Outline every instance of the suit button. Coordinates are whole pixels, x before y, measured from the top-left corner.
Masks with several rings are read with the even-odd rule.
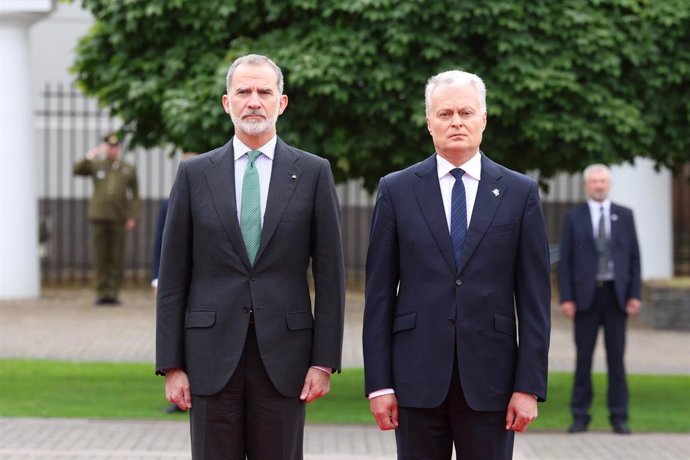
[[[448,324],[450,325],[454,325],[456,321],[455,318],[451,317],[449,317],[448,320]]]
[[[255,277],[250,277],[250,281],[253,281],[251,282],[255,281]]]
[[[463,284],[461,279],[456,279],[456,282],[455,282],[457,286],[461,286]]]

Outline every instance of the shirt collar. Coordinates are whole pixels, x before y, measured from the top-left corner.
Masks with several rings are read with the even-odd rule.
[[[611,202],[608,198],[606,199],[602,202],[598,202],[594,200],[588,198],[587,201],[590,211],[591,212],[599,212],[601,207],[603,206],[605,213],[609,213],[610,212]]]
[[[478,181],[481,179],[481,155],[478,150],[468,161],[458,167],[462,168],[467,175]],[[447,161],[447,160],[438,154],[436,155],[437,161],[437,170],[439,179],[450,173],[451,170],[456,168],[456,166]]]
[[[237,160],[251,150],[255,150],[248,147],[236,136],[233,137],[233,142],[234,160]],[[273,161],[277,140],[277,135],[274,135],[268,142],[256,150],[261,151],[263,155],[265,155]]]

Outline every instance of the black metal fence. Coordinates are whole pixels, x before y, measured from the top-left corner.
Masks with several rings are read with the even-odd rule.
[[[43,106],[36,114],[39,175],[39,199],[42,281],[47,284],[88,283],[92,275],[91,249],[86,211],[92,185],[91,180],[72,176],[72,167],[91,147],[99,143],[103,134],[119,127],[118,122],[106,109],[99,108],[94,101],[86,98],[72,85],[46,85],[42,95]],[[143,283],[149,281],[153,234],[161,200],[167,196],[179,161],[178,156],[171,156],[163,149],[129,149],[123,145],[124,159],[137,167],[142,211],[138,227],[126,237],[126,280],[130,283]],[[349,286],[358,288],[363,285],[365,259],[370,220],[374,197],[363,189],[359,180],[337,186],[342,209],[343,241]],[[564,211],[583,198],[580,176],[569,176],[550,181],[549,194],[544,194],[543,205],[549,238],[553,249],[558,248]],[[676,240],[685,244],[675,245],[676,275],[690,275],[689,250],[690,221],[688,201],[689,191],[686,172],[674,181],[674,232]]]
[[[42,94],[42,108],[36,112],[39,180],[39,209],[42,281],[47,284],[88,284],[92,275],[92,263],[88,221],[86,216],[88,201],[92,191],[91,179],[72,176],[72,167],[90,148],[99,143],[104,134],[118,128],[119,124],[106,109],[99,108],[94,101],[86,98],[71,85],[46,85]],[[126,143],[123,147],[123,160],[135,164],[137,171],[142,210],[137,228],[126,236],[125,273],[126,283],[142,284],[149,281],[154,229],[161,201],[168,195],[179,160],[178,156],[170,156],[164,149],[140,149],[128,150]],[[341,204],[345,263],[348,271],[348,281],[351,286],[361,286],[363,282],[364,264],[370,216],[374,198],[362,189],[358,180],[337,186]]]

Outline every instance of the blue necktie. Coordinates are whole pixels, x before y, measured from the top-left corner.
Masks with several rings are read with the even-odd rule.
[[[460,262],[462,257],[467,231],[467,214],[465,190],[462,178],[465,172],[459,168],[455,168],[449,172],[455,177],[455,183],[452,190],[451,203],[451,237],[453,248],[454,257],[456,264],[456,269],[460,268]]]
[[[261,216],[259,175],[255,165],[255,161],[261,153],[260,151],[247,151],[248,161],[243,179],[241,208],[240,217],[240,223],[241,231],[250,262],[253,266],[260,243],[261,235]]]

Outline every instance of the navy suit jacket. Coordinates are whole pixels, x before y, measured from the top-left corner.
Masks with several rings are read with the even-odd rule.
[[[287,397],[299,396],[309,366],[318,365],[340,370],[343,338],[345,280],[340,228],[339,206],[329,161],[290,146],[279,138],[276,145],[259,249],[253,267],[249,261],[239,224],[235,194],[234,158],[232,141],[217,149],[181,162],[171,193],[164,230],[157,302],[156,369],[182,368],[189,375],[192,394],[211,395],[220,391],[232,376],[241,358],[249,325],[249,311],[253,308],[255,329],[262,360],[270,379],[280,393]],[[312,307],[308,275],[310,265],[314,281],[315,301]]]
[[[537,184],[531,179],[499,165],[482,154],[482,174],[460,265],[456,270],[440,188],[435,154],[421,162],[382,178],[373,215],[367,261],[366,294],[363,335],[366,394],[385,388],[394,388],[400,406],[429,408],[438,406],[447,396],[456,355],[463,392],[470,407],[482,411],[504,411],[514,391],[536,394],[542,400],[546,399],[550,317],[550,293],[548,244]]]
[[[560,258],[558,268],[558,277],[561,302],[575,301],[577,311],[586,311],[591,307],[594,297],[598,264],[598,258],[591,217],[587,202],[566,210],[562,236]],[[611,226],[610,249],[613,262],[616,298],[618,307],[624,310],[627,299],[632,298],[640,299],[641,282],[640,255],[632,211],[628,208],[611,203]]]

